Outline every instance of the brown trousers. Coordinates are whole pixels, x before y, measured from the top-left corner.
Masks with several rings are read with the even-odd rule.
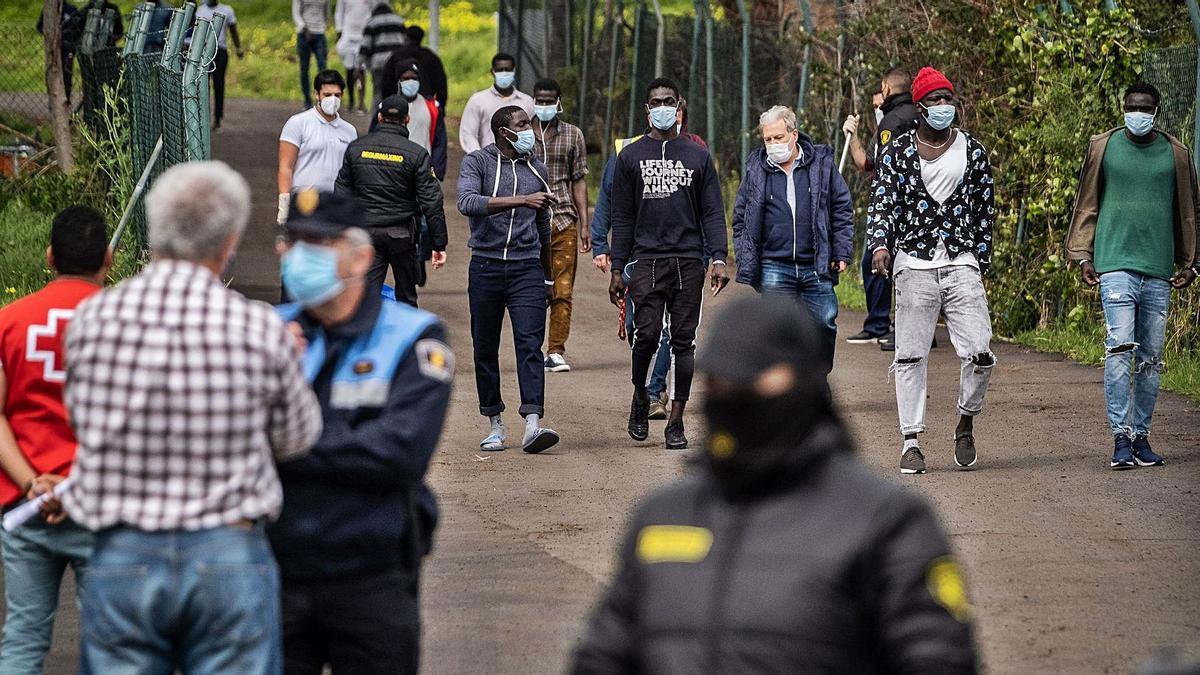
[[[570,330],[573,288],[577,271],[578,231],[575,223],[565,229],[552,231],[552,263],[553,297],[549,306],[549,323],[547,353],[564,355]]]

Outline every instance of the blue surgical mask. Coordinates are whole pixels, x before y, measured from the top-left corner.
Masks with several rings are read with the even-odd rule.
[[[515,75],[515,71],[498,71],[494,73],[494,78],[495,84],[498,89],[506,89],[512,86],[514,81]]]
[[[338,277],[337,266],[338,260],[337,251],[331,247],[298,242],[282,256],[281,267],[282,280],[288,294],[302,306],[307,308],[321,305],[339,294],[345,288],[345,283]]]
[[[944,105],[926,106],[923,105],[927,113],[926,118],[930,127],[936,130],[943,130],[949,127],[955,118],[956,108],[953,104],[942,104]]]
[[[511,142],[515,150],[520,154],[528,154],[533,150],[535,143],[535,135],[533,129],[527,129],[519,132],[503,127],[501,128],[515,134],[517,138]]]
[[[418,94],[420,87],[420,80],[401,80],[399,84],[402,95],[409,99],[413,98]]]
[[[659,106],[649,110],[649,120],[653,127],[661,131],[666,131],[677,125],[677,107],[673,106]]]
[[[1124,115],[1125,125],[1129,132],[1138,137],[1143,136],[1151,132],[1154,127],[1155,114],[1142,112],[1126,112]]]
[[[558,111],[558,104],[554,104],[550,105],[534,105],[534,113],[542,122],[547,123],[554,119]]]

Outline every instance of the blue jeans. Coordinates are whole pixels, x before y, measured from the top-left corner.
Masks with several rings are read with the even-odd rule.
[[[14,531],[0,530],[3,550],[6,614],[0,650],[0,675],[19,675],[42,672],[44,659],[51,646],[53,627],[59,599],[60,582],[67,567],[72,567],[75,574],[77,599],[84,589],[87,568],[93,545],[93,534],[69,520],[53,527],[36,517]]]
[[[654,358],[654,363],[647,387],[647,391],[651,399],[660,399],[667,388],[667,378],[671,364],[671,355],[669,339],[669,332],[664,328],[661,335],[658,349]],[[634,305],[631,297],[626,294],[626,313],[625,317],[626,331],[631,347],[634,334]],[[630,277],[629,271],[633,263],[628,263],[622,275],[624,283],[628,286]]]
[[[297,33],[297,54],[299,62],[299,76],[301,89],[306,108],[312,105],[311,95],[313,90],[312,81],[309,70],[310,56],[315,56],[318,72],[326,69],[327,44],[325,34],[309,33],[307,39],[304,33]]]
[[[498,415],[506,409],[501,396],[499,352],[504,314],[508,311],[512,328],[521,401],[519,415],[544,415],[544,388],[545,376],[544,359],[541,349],[546,332],[547,296],[541,260],[533,259],[504,261],[475,255],[469,262],[468,292],[474,353],[476,383],[481,415],[487,416]]]
[[[826,372],[831,371],[836,343],[836,321],[838,313],[838,303],[830,275],[817,273],[813,268],[800,266],[794,263],[763,259],[761,288],[764,295],[775,295],[795,298],[801,302],[822,333],[825,351],[822,356],[826,364]]]
[[[98,533],[88,572],[88,583],[82,598],[81,635],[81,672],[87,675],[157,674],[166,675],[179,671],[191,674],[250,673],[281,674],[282,652],[279,572],[261,524],[243,527],[230,526],[205,530],[149,532],[121,526]]]
[[[1101,274],[1100,293],[1106,324],[1106,355],[1104,373],[1106,405],[1112,435],[1124,435],[1134,438],[1148,435],[1160,385],[1167,310],[1172,288],[1168,281],[1130,272],[1117,271]]]

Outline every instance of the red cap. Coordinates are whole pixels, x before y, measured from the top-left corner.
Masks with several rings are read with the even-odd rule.
[[[951,82],[939,71],[931,67],[923,67],[914,79],[912,86],[912,97],[914,102],[918,102],[931,92],[941,89],[949,89],[953,94],[954,88]]]

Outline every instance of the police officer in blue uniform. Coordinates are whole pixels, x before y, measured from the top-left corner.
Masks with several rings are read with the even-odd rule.
[[[375,254],[369,233],[351,225],[361,219],[361,205],[347,195],[306,190],[295,194],[285,227],[286,239],[280,243],[283,279],[296,303],[279,307],[303,350],[303,364],[324,412],[324,432],[306,457],[278,466],[284,494],[284,511],[268,532],[281,570],[285,673],[318,674],[327,663],[337,672],[416,674],[419,662],[418,583],[421,559],[430,549],[437,507],[424,478],[444,425],[455,362],[439,318],[428,312],[385,299],[365,280]]]

